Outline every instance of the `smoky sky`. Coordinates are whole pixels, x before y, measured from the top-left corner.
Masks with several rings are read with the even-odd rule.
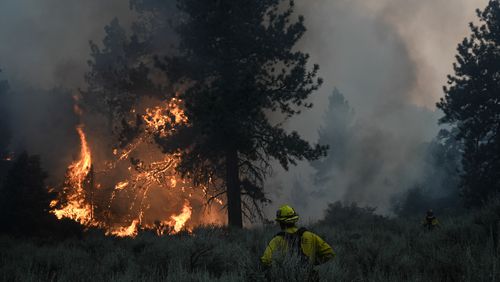
[[[432,0],[404,1],[392,0],[368,1],[358,0],[297,1],[299,13],[304,15],[307,31],[299,47],[311,55],[310,62],[320,64],[320,76],[326,80],[319,93],[313,96],[314,108],[289,122],[289,128],[295,128],[312,142],[317,142],[319,127],[327,127],[328,121],[325,112],[331,92],[336,87],[342,92],[355,112],[355,136],[349,139],[348,161],[340,173],[332,169],[333,180],[320,188],[313,181],[315,170],[305,162],[287,172],[277,169],[269,184],[271,194],[275,200],[268,210],[269,215],[280,203],[287,202],[297,206],[307,220],[320,218],[327,203],[339,200],[378,207],[378,212],[390,213],[390,200],[393,195],[400,193],[425,177],[423,156],[417,153],[422,144],[435,138],[439,129],[437,121],[442,114],[435,109],[435,104],[443,95],[442,86],[446,84],[446,75],[451,73],[457,44],[470,33],[468,23],[476,20],[475,10],[486,6],[487,0],[436,1]]]
[[[300,0],[296,2],[298,14],[304,15],[307,32],[296,47],[311,54],[310,62],[320,64],[320,75],[326,82],[311,99],[315,107],[288,121],[287,128],[298,130],[308,141],[317,142],[319,129],[329,122],[324,118],[329,94],[336,87],[343,93],[355,112],[359,135],[350,150],[352,157],[346,172],[320,197],[314,196],[325,187],[315,187],[311,180],[315,170],[305,162],[285,173],[276,165],[275,172],[265,186],[274,202],[268,208],[270,216],[277,205],[287,202],[300,206],[302,214],[311,219],[318,218],[328,202],[339,200],[359,201],[363,204],[379,206],[382,211],[387,210],[388,198],[404,186],[393,185],[389,188],[384,184],[388,174],[398,173],[409,181],[420,178],[418,157],[411,154],[422,142],[430,141],[438,131],[437,120],[441,114],[435,110],[435,103],[443,94],[441,88],[446,82],[446,75],[451,72],[456,46],[469,32],[468,22],[475,20],[475,8],[485,8],[487,0],[316,0],[312,1]],[[32,153],[41,154],[42,160],[58,168],[52,174],[63,174],[60,163],[70,161],[66,149],[58,158],[57,145],[43,146],[39,140],[50,143],[49,134],[67,141],[66,148],[78,144],[73,126],[75,122],[73,115],[65,118],[61,114],[55,115],[53,111],[72,112],[67,97],[58,98],[64,90],[50,91],[54,87],[67,88],[70,95],[85,85],[83,80],[89,57],[89,41],[101,42],[104,35],[104,27],[116,16],[126,27],[134,18],[127,0],[1,0],[0,5],[0,67],[15,91],[10,105],[15,122],[14,145],[22,146]],[[373,180],[355,186],[359,177],[356,171],[365,171]],[[377,157],[368,162],[363,156],[371,152]],[[57,124],[40,131],[41,126],[47,126],[47,120]]]
[[[11,83],[20,83],[47,89],[55,86],[78,87],[83,83],[83,75],[87,66],[86,62],[89,58],[89,40],[100,42],[104,34],[104,26],[110,22],[114,17],[118,17],[122,22],[127,23],[133,16],[129,10],[128,0],[84,0],[1,0],[0,5],[0,66],[5,72]]]
[[[317,102],[314,112],[311,116],[321,115],[325,108],[328,95],[335,86],[344,93],[357,112],[363,116],[379,116],[396,109],[400,105],[411,104],[434,110],[436,102],[443,96],[442,87],[446,82],[446,75],[451,73],[457,45],[470,31],[467,23],[475,20],[475,9],[485,7],[488,0],[460,0],[454,1],[412,0],[408,1],[392,0],[369,1],[357,0],[321,0],[317,1],[298,1],[298,13],[305,15],[307,31],[299,47],[311,55],[311,62],[318,63],[321,68],[320,75],[326,80],[320,94],[313,97]]]
[[[118,0],[101,1],[97,0],[84,1],[72,0],[2,0],[0,4],[0,67],[2,71],[2,78],[8,80],[11,90],[9,97],[10,118],[13,130],[12,151],[25,150],[32,154],[41,154],[43,168],[49,172],[49,185],[57,185],[64,176],[66,167],[78,154],[79,141],[74,127],[80,121],[73,113],[73,96],[78,94],[78,89],[84,87],[84,77],[90,52],[89,41],[100,42],[104,35],[104,27],[115,17],[119,17],[121,22],[126,25],[133,17],[128,7],[128,1]]]

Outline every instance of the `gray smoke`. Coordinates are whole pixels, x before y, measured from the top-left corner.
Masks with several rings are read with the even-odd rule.
[[[9,96],[13,133],[12,150],[26,150],[31,154],[41,154],[44,168],[48,170],[51,177],[51,184],[59,183],[64,176],[65,169],[78,152],[79,141],[75,129],[78,119],[73,113],[73,95],[78,94],[78,88],[84,87],[84,78],[90,53],[89,40],[100,42],[104,35],[104,27],[115,17],[119,17],[121,22],[128,24],[133,17],[128,7],[128,1],[120,0],[88,0],[84,1],[74,0],[2,0],[0,4],[0,67],[3,71],[4,78],[8,80],[12,90]]]
[[[2,0],[0,4],[0,36],[1,40],[0,49],[0,63],[11,83],[31,84],[31,86],[48,89],[56,85],[68,87],[80,87],[83,82],[83,75],[87,67],[86,63],[89,57],[89,40],[100,42],[104,34],[104,26],[110,22],[114,17],[119,17],[121,21],[127,23],[133,17],[128,7],[128,0],[88,0],[84,1],[74,0]]]
[[[272,216],[276,206],[286,202],[296,205],[306,220],[320,218],[328,202],[341,201],[355,201],[363,205],[377,206],[380,213],[389,213],[391,197],[402,192],[421,181],[427,168],[420,150],[423,143],[431,141],[438,132],[437,120],[442,113],[436,111],[435,104],[443,94],[442,87],[446,82],[446,75],[451,73],[457,44],[469,33],[468,23],[475,20],[475,9],[486,7],[487,0],[436,1],[432,0],[405,1],[391,0],[370,1],[356,0],[320,0],[316,1],[297,1],[299,13],[304,15],[308,31],[302,41],[300,48],[310,53],[312,63],[319,63],[325,83],[320,92],[312,98],[315,107],[289,122],[289,128],[296,129],[312,142],[317,142],[321,126],[327,128],[332,121],[325,116],[329,96],[336,87],[344,94],[355,112],[354,136],[345,137],[350,142],[343,153],[348,156],[341,170],[332,167],[329,183],[321,185],[314,182],[315,169],[305,162],[288,172],[277,169],[273,178],[268,185],[274,204],[269,207],[268,214]],[[276,192],[271,187],[281,187]]]
[[[474,9],[485,7],[487,0],[376,0],[325,0],[305,1],[296,1],[299,13],[305,15],[308,31],[298,47],[310,53],[312,63],[319,63],[326,83],[313,98],[314,108],[289,121],[289,129],[296,129],[311,142],[317,142],[319,129],[328,125],[325,115],[329,96],[335,86],[343,93],[355,111],[355,126],[357,134],[347,153],[348,161],[342,173],[336,172],[330,185],[319,187],[313,181],[315,170],[305,162],[285,173],[276,165],[275,174],[266,185],[275,203],[268,207],[270,218],[277,205],[287,202],[297,205],[306,218],[317,219],[328,203],[338,200],[358,201],[363,204],[377,206],[381,212],[387,211],[389,198],[421,177],[421,157],[414,153],[417,147],[436,136],[438,114],[433,105],[442,95],[441,87],[446,81],[446,74],[450,73],[456,45],[468,32],[467,23],[475,19]],[[106,25],[116,16],[126,27],[134,18],[126,0],[2,0],[0,4],[0,66],[15,91],[11,107],[14,113],[15,126],[14,147],[24,147],[31,153],[41,154],[44,162],[56,168],[52,175],[61,175],[68,153],[57,151],[61,148],[74,148],[78,141],[74,131],[75,120],[68,98],[84,85],[83,76],[86,70],[89,53],[88,40],[101,42]],[[67,143],[51,142],[57,138]],[[69,88],[52,91],[53,87]]]

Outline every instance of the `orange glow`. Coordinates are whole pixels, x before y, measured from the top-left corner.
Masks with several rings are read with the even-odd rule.
[[[127,181],[123,181],[121,182],[120,182],[115,185],[115,189],[117,190],[121,190],[125,188],[127,185],[128,187],[129,182]]]
[[[126,227],[120,227],[115,230],[108,231],[107,234],[108,235],[112,235],[120,237],[135,237],[137,234],[138,233],[137,226],[139,222],[139,220],[133,220],[130,226]]]
[[[171,220],[167,222],[168,224],[173,225],[173,233],[177,233],[182,230],[186,223],[191,217],[192,213],[192,207],[190,206],[188,201],[187,200],[184,204],[182,211],[180,214],[171,216]]]
[[[59,198],[50,203],[51,212],[59,218],[70,218],[87,227],[97,227],[106,230],[107,235],[122,237],[134,237],[142,230],[153,230],[159,235],[175,234],[183,230],[191,230],[197,224],[210,223],[215,218],[221,218],[220,212],[208,214],[201,203],[206,200],[207,188],[203,186],[195,187],[191,181],[179,176],[176,169],[181,160],[179,153],[171,154],[163,154],[154,143],[154,136],[158,134],[162,137],[169,137],[179,124],[187,124],[188,120],[182,108],[182,100],[173,97],[169,102],[139,111],[144,113],[142,117],[146,130],[125,148],[110,148],[109,157],[102,159],[102,155],[95,161],[87,140],[88,136],[81,125],[77,126],[76,130],[80,139],[80,151],[78,159],[68,166],[65,183]],[[184,204],[180,212],[168,206],[178,206],[182,200]],[[79,106],[75,106],[75,112],[79,115],[83,114]],[[222,200],[216,199],[216,203],[223,205]],[[193,204],[197,208],[193,211]]]
[[[152,109],[146,109],[146,113],[143,117],[148,129],[153,132],[159,133],[163,137],[169,136],[173,130],[173,125],[178,124],[183,124],[188,122],[188,120],[180,106],[183,101],[174,97],[169,103],[162,107],[161,106],[157,106]]]
[[[83,126],[79,125],[76,129],[80,138],[81,147],[79,159],[71,164],[68,168],[66,177],[67,179],[64,189],[67,195],[67,197],[61,207],[53,210],[52,211],[58,219],[62,219],[63,217],[70,218],[84,225],[97,225],[92,220],[92,208],[86,199],[84,187],[84,183],[90,171],[92,162],[91,153],[83,130]],[[51,205],[55,206],[60,203],[52,201]]]

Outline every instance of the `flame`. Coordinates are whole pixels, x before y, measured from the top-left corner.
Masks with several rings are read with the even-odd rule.
[[[171,216],[170,219],[161,223],[157,226],[149,225],[145,225],[144,227],[152,229],[156,229],[157,235],[171,234],[175,234],[183,230],[185,226],[187,221],[191,218],[192,214],[192,208],[187,200],[185,202],[183,208],[180,214]],[[138,219],[134,219],[129,226],[125,227],[119,227],[115,229],[111,230],[106,233],[108,235],[112,235],[120,237],[135,237],[138,233],[138,229],[140,222]],[[166,232],[167,227],[172,227],[172,230]],[[191,229],[186,229],[190,232],[191,232]]]
[[[2,160],[5,161],[12,161],[14,158],[14,152],[8,152],[3,158]]]
[[[142,116],[144,120],[148,129],[152,132],[158,133],[160,136],[165,137],[170,135],[175,129],[173,126],[176,124],[184,124],[189,121],[181,108],[182,101],[181,99],[173,98],[171,101],[162,107],[161,106],[157,106],[151,109],[146,109],[146,114]]]
[[[79,160],[72,163],[68,168],[67,175],[67,179],[64,191],[67,196],[64,202],[60,208],[51,211],[58,219],[62,219],[63,217],[70,218],[84,225],[95,225],[92,221],[92,206],[87,202],[84,187],[84,183],[90,173],[92,161],[91,154],[82,125],[78,125],[76,129],[80,138],[81,147]],[[60,202],[51,201],[51,206],[57,206]]]
[[[122,237],[135,237],[139,231],[145,229],[154,230],[159,235],[175,234],[183,230],[191,230],[191,226],[201,219],[192,221],[193,213],[191,201],[196,200],[201,201],[207,194],[207,188],[202,186],[195,190],[193,184],[190,180],[181,178],[175,169],[181,160],[179,153],[171,154],[162,154],[154,144],[153,136],[169,137],[176,129],[176,125],[189,123],[182,107],[182,100],[174,98],[169,101],[160,105],[145,109],[142,117],[146,130],[132,143],[123,149],[112,148],[110,152],[113,158],[93,163],[92,154],[82,125],[77,126],[76,130],[80,138],[80,151],[79,158],[68,166],[65,184],[58,200],[54,200],[50,204],[51,210],[59,219],[70,218],[85,226],[93,226],[105,229],[107,235]],[[178,201],[185,200],[182,209],[178,214],[169,209],[168,214],[162,209],[163,214],[151,213],[152,201],[159,200],[149,195],[152,190],[156,191],[154,195],[164,193],[166,202],[172,200],[171,195]],[[119,173],[121,181],[113,182],[114,177],[106,177],[112,173]],[[98,182],[94,185],[94,175],[104,175]],[[82,115],[82,109],[76,105],[74,110],[78,115]],[[94,192],[98,200],[97,211],[95,215]],[[99,167],[104,170],[94,173],[93,166]],[[213,219],[215,215],[202,215],[208,219]],[[221,200],[216,199],[217,203],[223,204]],[[156,147],[157,153],[151,150]],[[125,162],[130,159],[130,163]]]
[[[170,185],[171,187],[175,187],[177,184],[177,179],[175,177],[171,177],[170,181]]]
[[[69,167],[71,180],[77,184],[79,188],[83,188],[82,184],[85,179],[90,171],[92,160],[90,150],[86,138],[85,134],[83,131],[83,126],[78,126],[76,129],[79,135],[81,144],[80,160],[74,163]]]
[[[187,200],[184,204],[182,211],[180,214],[171,216],[171,220],[166,223],[168,223],[173,226],[173,233],[177,233],[182,230],[186,223],[191,217],[192,213],[192,207],[190,206],[188,201]]]
[[[137,220],[133,220],[130,226],[126,227],[120,227],[115,230],[110,230],[112,231],[107,232],[107,235],[112,235],[120,237],[134,237],[136,236],[138,232],[137,227],[139,223],[139,220],[135,219]]]
[[[115,185],[115,190],[121,190],[128,186],[129,182],[127,181],[123,181],[118,183]]]

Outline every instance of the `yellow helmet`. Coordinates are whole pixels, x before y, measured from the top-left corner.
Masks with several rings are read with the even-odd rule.
[[[298,221],[299,217],[298,215],[293,208],[288,205],[282,205],[277,211],[275,220],[279,222],[288,223],[295,223]]]

